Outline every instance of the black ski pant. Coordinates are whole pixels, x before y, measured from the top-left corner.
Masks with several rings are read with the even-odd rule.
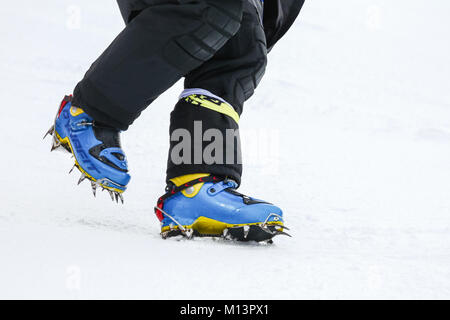
[[[73,104],[82,107],[94,120],[125,131],[147,106],[182,77],[185,77],[185,88],[202,88],[230,104],[237,115],[241,115],[244,103],[253,93],[264,73],[267,60],[266,38],[262,24],[262,6],[260,0],[117,0],[127,26],[94,63],[74,90]],[[170,136],[173,136],[177,129],[183,129],[194,136],[199,129],[202,137],[210,128],[223,133],[223,141],[214,141],[224,146],[221,152],[215,150],[215,162],[195,159],[195,150],[207,148],[209,141],[191,142],[191,160],[180,163],[172,160],[171,153],[177,145],[177,141],[171,139],[167,173],[167,179],[191,173],[209,173],[230,177],[240,183],[242,168],[240,161],[240,151],[239,134],[234,134],[233,143],[226,139],[227,130],[238,131],[238,119],[210,108],[201,108],[189,98],[179,100],[171,114]],[[180,154],[186,159],[187,154],[185,150]],[[221,103],[213,98],[213,103]]]

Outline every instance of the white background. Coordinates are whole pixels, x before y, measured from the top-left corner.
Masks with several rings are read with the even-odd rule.
[[[449,1],[385,0],[307,1],[300,18],[287,35],[271,53],[267,73],[255,96],[247,103],[240,123],[245,167],[241,192],[276,203],[282,207],[293,238],[276,238],[274,246],[240,244],[204,239],[191,241],[161,240],[152,208],[164,189],[169,114],[183,85],[179,83],[156,101],[122,137],[132,174],[131,184],[125,195],[125,206],[114,204],[105,192],[94,199],[88,182],[77,187],[78,174],[66,175],[73,161],[64,153],[50,153],[50,140],[42,141],[42,136],[50,126],[61,98],[71,91],[94,60],[124,27],[115,1],[61,0],[0,2],[0,101],[1,105],[0,210],[0,298],[142,298],[165,299],[262,298],[266,299],[297,298],[450,298],[450,82]]]

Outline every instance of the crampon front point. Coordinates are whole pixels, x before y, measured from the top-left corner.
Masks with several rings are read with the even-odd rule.
[[[71,105],[72,96],[66,96],[61,104],[55,119],[54,123],[44,136],[52,135],[52,144],[51,151],[58,150],[62,150],[70,153],[75,161],[74,165],[69,172],[70,174],[75,167],[82,173],[78,183],[79,184],[85,180],[89,180],[95,197],[97,189],[107,190],[113,201],[119,202],[119,199],[123,203],[123,194],[130,179],[126,157],[121,147],[120,142],[119,131],[113,128],[97,123],[80,108]]]

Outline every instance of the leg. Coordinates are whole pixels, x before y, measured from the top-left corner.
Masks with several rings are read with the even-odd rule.
[[[141,0],[135,9],[131,5],[127,13],[125,9],[125,0],[119,0],[123,15],[128,23],[126,27],[100,57],[94,63],[74,91],[73,105],[80,106],[97,121],[124,130],[131,124],[148,105],[183,76],[202,65],[217,53],[220,49],[239,29],[242,16],[242,0]]]
[[[242,171],[242,165],[240,161],[240,150],[239,137],[232,141],[226,139],[228,130],[238,131],[238,121],[243,109],[244,102],[252,96],[264,73],[267,59],[267,52],[265,36],[261,21],[261,9],[259,1],[253,4],[248,0],[244,4],[244,12],[240,29],[237,34],[222,47],[213,58],[186,75],[185,85],[187,89],[171,115],[171,122],[170,133],[172,138],[168,164],[167,180],[186,174],[199,173],[208,173],[230,177],[239,183]],[[186,130],[194,137],[200,128],[202,136],[209,130],[219,130],[224,138],[222,142],[222,155],[215,155],[216,162],[212,163],[208,159],[200,158],[210,142],[206,141],[200,147],[197,140],[191,143],[191,160],[181,163],[173,158],[178,142],[174,137],[181,130]],[[211,101],[201,102],[202,99],[220,101],[217,107],[207,108]],[[218,97],[200,97],[205,92],[197,89],[206,90]]]
[[[274,205],[236,192],[241,178],[242,166],[239,160],[240,148],[238,144],[233,143],[244,101],[252,95],[265,70],[267,52],[264,32],[255,5],[262,5],[255,1],[253,5],[248,2],[244,5],[244,14],[239,32],[210,60],[186,76],[186,89],[171,115],[171,149],[169,153],[166,194],[160,197],[154,210],[161,223],[161,234],[164,238],[180,235],[190,238],[194,236],[210,236],[241,241],[270,241],[277,235],[286,235],[282,210]],[[232,141],[225,139],[231,130]],[[197,140],[199,135],[203,136],[200,142]],[[176,141],[184,135],[182,142]],[[189,148],[180,148],[180,144]],[[234,160],[228,163],[228,157]],[[185,138],[190,142],[185,144]]]
[[[180,78],[209,60],[239,30],[242,17],[242,0],[118,0],[127,25],[123,31],[94,63],[74,91],[74,97],[67,96],[61,104],[54,124],[47,133],[54,135],[52,149],[63,147],[74,156],[75,165],[82,173],[79,183],[86,179],[90,180],[95,196],[97,187],[108,190],[113,200],[121,198],[130,180],[126,157],[120,145],[119,130],[126,130],[143,109]]]

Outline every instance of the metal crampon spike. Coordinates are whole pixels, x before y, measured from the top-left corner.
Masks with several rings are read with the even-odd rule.
[[[261,228],[265,229],[269,229],[270,231],[269,227],[273,227],[276,231],[279,231],[279,229],[287,230],[291,230],[289,228],[283,225],[273,224],[264,224],[266,225],[261,225]]]
[[[71,174],[74,169],[75,167],[76,169],[76,165],[75,163],[71,169],[70,168],[69,174]]]
[[[97,183],[93,181],[91,181],[92,192],[93,192],[94,197],[96,197],[96,195]]]
[[[227,228],[223,230],[222,237],[226,240],[232,240],[232,237],[229,233],[229,229]]]
[[[116,203],[118,203],[119,199],[118,192],[114,192],[114,195]]]
[[[192,239],[194,235],[194,230],[189,228],[190,229],[186,229],[183,231],[183,235],[188,239]]]
[[[244,237],[246,239],[248,235],[250,230],[250,226],[249,225],[245,225],[244,227],[243,225]]]
[[[60,145],[52,145],[50,152],[51,151],[52,152],[62,146]]]
[[[56,149],[57,149],[62,146],[60,141],[55,138],[53,140],[52,146],[50,151],[52,152],[53,151]]]
[[[49,135],[53,135],[55,128],[55,127],[53,124],[48,131],[46,133],[43,138],[44,139]]]
[[[87,177],[84,173],[82,173],[80,178],[77,184],[80,185],[82,181],[83,182]]]
[[[113,191],[112,191],[108,189],[108,191],[113,202],[114,202],[115,198],[114,200],[114,196]]]
[[[122,194],[120,193],[118,193],[119,199],[120,199],[122,204],[124,204],[124,199]]]
[[[265,226],[261,226],[262,229],[267,232],[273,235],[274,236],[281,235],[285,235],[289,237],[293,237],[291,235],[283,231],[280,231],[280,229],[284,229],[289,230],[289,229],[283,226],[279,225],[267,225]],[[275,230],[272,230],[267,227],[271,226],[275,228]]]
[[[275,231],[274,236],[277,235],[284,235],[289,237],[293,237],[291,235],[283,231],[277,231],[279,230]]]

